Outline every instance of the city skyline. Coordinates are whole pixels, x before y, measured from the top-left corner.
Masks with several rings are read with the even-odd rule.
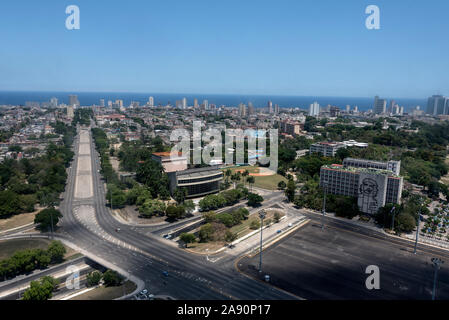
[[[69,31],[65,27],[65,4],[58,5],[27,3],[27,12],[23,12],[23,3],[1,3],[0,12],[5,13],[0,22],[0,35],[9,48],[0,52],[0,68],[4,76],[0,81],[0,90],[151,92],[170,93],[174,92],[214,94],[233,94],[314,96],[344,96],[367,97],[371,96],[420,98],[449,91],[446,79],[448,63],[444,52],[448,52],[448,44],[440,40],[449,25],[443,14],[449,10],[449,3],[436,0],[433,6],[426,6],[422,0],[411,7],[403,1],[376,1],[380,9],[381,25],[380,30],[367,30],[365,25],[367,1],[351,1],[336,4],[330,1],[317,5],[287,1],[275,4],[263,1],[256,8],[250,3],[236,2],[211,6],[204,1],[160,3],[151,4],[140,2],[125,8],[112,3],[76,1],[80,9],[81,29]],[[132,17],[131,23],[124,23],[128,17]]]

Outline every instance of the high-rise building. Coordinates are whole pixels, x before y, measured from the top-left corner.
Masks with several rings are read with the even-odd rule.
[[[150,95],[148,102],[149,107],[154,107],[154,98],[151,96]]]
[[[246,105],[242,103],[240,103],[239,106],[239,117],[244,118],[242,117],[246,117]]]
[[[386,112],[386,105],[387,101],[385,99],[381,99],[377,96],[376,95],[374,102],[373,112],[376,114],[385,114]]]
[[[318,103],[316,102],[315,102],[311,104],[309,108],[309,116],[311,116],[315,117],[319,115],[320,111],[320,107]]]
[[[73,119],[74,117],[74,109],[72,105],[70,105],[66,107],[67,115],[67,116],[69,119]]]
[[[391,113],[395,113],[393,112],[396,105],[396,104],[395,100],[391,100],[390,103],[389,109],[388,112]]]
[[[52,97],[50,100],[50,105],[55,108],[58,106],[58,99],[56,97]]]
[[[275,104],[274,112],[275,114],[279,114],[279,105],[277,104]]]
[[[195,98],[194,101],[194,107],[196,110],[199,106],[198,103],[198,99]]]
[[[346,113],[349,113],[350,111],[350,105],[346,105],[345,110]]]
[[[209,110],[209,105],[208,100],[203,100],[204,111],[205,110]]]
[[[432,115],[442,115],[449,114],[449,98],[446,97],[441,95],[434,95],[428,99],[427,112],[427,114]]]
[[[100,99],[100,107],[104,107],[105,105],[105,100],[104,99]]]
[[[254,114],[254,107],[252,102],[249,102],[248,105],[248,116],[250,116]]]
[[[184,97],[182,100],[182,109],[186,109],[187,107],[187,98]]]
[[[122,108],[123,106],[123,100],[119,99],[117,99],[115,103],[116,103],[117,107]]]
[[[74,106],[79,106],[80,104],[78,100],[78,99],[77,95],[69,95],[69,105]]]
[[[268,106],[267,104],[269,114],[272,114],[273,112],[273,105],[271,101],[268,101]]]

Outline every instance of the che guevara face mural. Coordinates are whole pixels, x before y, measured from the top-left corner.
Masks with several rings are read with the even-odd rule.
[[[364,178],[361,183],[359,187],[359,199],[361,199],[361,208],[363,212],[370,213],[376,213],[379,207],[378,205],[377,196],[379,192],[379,188],[378,184],[374,179],[368,178]]]

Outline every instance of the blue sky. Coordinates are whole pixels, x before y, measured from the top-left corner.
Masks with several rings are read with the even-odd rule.
[[[339,96],[387,96],[421,98],[437,93],[449,94],[449,0],[392,0],[384,1],[344,0],[289,1],[239,0],[199,0],[129,1],[81,0],[25,1],[17,0],[0,2],[0,90],[73,91],[102,91],[257,94]],[[365,7],[370,4],[379,5],[381,17],[381,30],[369,30],[365,28]],[[70,31],[65,28],[65,7],[72,4],[80,6],[81,29]]]

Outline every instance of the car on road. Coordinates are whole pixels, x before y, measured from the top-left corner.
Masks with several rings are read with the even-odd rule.
[[[167,234],[162,237],[169,240],[173,237],[172,236],[171,234]]]
[[[144,289],[139,293],[143,294],[147,294],[148,292],[148,290],[146,289]]]
[[[281,230],[277,230],[278,235],[280,232],[281,234]]]
[[[166,277],[168,277],[168,272],[166,271],[162,271],[162,274]]]
[[[116,228],[115,231],[118,232],[120,231],[120,228]]]

